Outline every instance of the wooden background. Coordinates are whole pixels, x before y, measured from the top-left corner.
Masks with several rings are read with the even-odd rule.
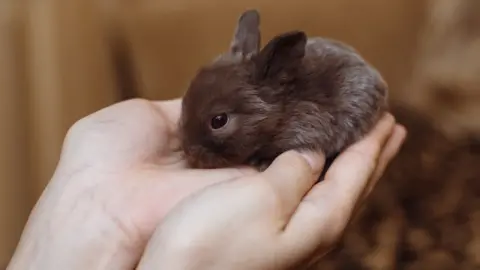
[[[441,41],[445,34],[436,28],[452,16],[449,12],[452,4],[461,0],[441,0],[433,2],[444,7],[437,10],[425,0],[351,0],[321,1],[305,0],[287,1],[247,0],[236,3],[219,0],[192,1],[186,0],[167,1],[163,0],[68,0],[0,0],[0,266],[8,262],[30,210],[54,170],[66,130],[79,118],[121,99],[121,89],[133,87],[144,97],[152,99],[164,99],[180,96],[198,66],[209,60],[228,47],[238,16],[246,8],[258,8],[263,16],[261,25],[264,41],[280,32],[295,29],[304,29],[311,35],[321,35],[340,39],[354,46],[383,73],[391,88],[391,98],[414,104],[436,114],[448,115],[443,108],[425,101],[434,94],[426,92],[429,73],[423,72],[429,59],[439,59],[438,54],[432,54],[432,40]],[[445,126],[450,127],[460,119],[475,110],[470,106],[468,110],[457,112],[457,121],[446,117],[437,120],[447,119]],[[464,121],[467,127],[476,126],[470,122]]]

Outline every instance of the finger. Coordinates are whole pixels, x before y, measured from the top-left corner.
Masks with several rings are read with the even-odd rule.
[[[181,111],[182,101],[181,97],[176,99],[167,100],[161,101],[152,101],[151,103],[156,110],[161,116],[167,127],[164,131],[169,145],[168,149],[170,153],[180,150],[180,142],[178,134],[178,122],[181,116]]]
[[[347,148],[335,161],[330,168],[328,174],[336,174],[343,170],[344,164],[358,164],[354,167],[358,168],[363,167],[366,172],[371,171],[373,172],[373,167],[375,167],[381,151],[392,133],[395,126],[395,119],[392,114],[387,113],[363,139]],[[339,179],[336,176],[332,178]]]
[[[276,203],[279,203],[280,214],[284,217],[289,218],[291,214],[296,208],[303,197],[307,193],[318,178],[324,165],[325,159],[323,155],[318,153],[301,153],[294,151],[287,151],[276,158],[272,164],[260,175],[263,182],[267,188],[266,191],[272,193],[276,199]]]
[[[392,135],[386,145],[383,152],[380,156],[376,171],[373,177],[375,179],[379,178],[384,172],[387,166],[390,162],[398,153],[400,149],[406,138],[407,132],[404,127],[400,125],[396,125]]]
[[[285,242],[294,246],[289,248],[308,248],[312,251],[317,249],[321,243],[328,245],[337,238],[346,226],[356,204],[367,185],[374,171],[382,149],[392,133],[395,126],[395,120],[392,115],[386,114],[366,137],[350,147],[336,159],[325,176],[325,180],[313,187],[307,194],[288,224],[284,236]],[[301,238],[302,243],[298,242]]]
[[[380,155],[377,167],[371,178],[369,185],[366,189],[362,197],[362,201],[368,196],[375,186],[383,174],[388,165],[391,161],[398,153],[400,149],[406,138],[407,132],[405,128],[401,125],[396,125],[392,135],[389,139],[383,151]]]
[[[345,194],[354,194],[352,198],[356,199],[366,186],[377,165],[381,153],[388,140],[393,133],[395,126],[395,118],[390,114],[386,114],[366,137],[348,148],[336,159],[326,173],[324,182],[334,181],[339,187],[339,200],[344,200]]]
[[[171,125],[174,130],[176,129],[176,125],[180,119],[181,113],[182,100],[181,98],[177,98],[175,99],[160,101],[153,101],[152,104],[158,109],[159,109],[165,118]]]

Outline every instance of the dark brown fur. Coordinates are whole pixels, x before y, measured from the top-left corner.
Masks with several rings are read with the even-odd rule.
[[[352,48],[340,42],[323,38],[308,38],[304,32],[294,31],[278,35],[268,42],[263,49],[259,49],[260,29],[258,11],[250,10],[242,14],[229,52],[220,56],[211,64],[201,68],[191,83],[183,99],[183,109],[180,124],[183,149],[189,162],[193,167],[210,168],[241,164],[268,165],[278,154],[291,149],[310,149],[321,150],[330,158],[359,139],[372,128],[381,115],[387,108],[387,86],[380,74],[372,67]],[[222,129],[212,130],[209,125],[212,117],[226,112],[230,121]]]

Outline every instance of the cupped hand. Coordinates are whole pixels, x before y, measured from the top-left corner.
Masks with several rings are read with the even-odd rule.
[[[52,178],[34,209],[30,217],[14,256],[8,269],[132,269],[138,261],[149,238],[166,213],[181,200],[196,191],[211,184],[236,178],[253,172],[253,169],[237,168],[210,170],[187,170],[178,147],[176,128],[181,106],[181,99],[158,102],[136,99],[116,104],[85,117],[72,126],[65,139],[59,163]]]
[[[243,177],[210,186],[181,203],[169,214],[153,236],[139,265],[138,270],[165,269],[175,270],[202,269],[256,270],[275,269],[294,269],[317,255],[321,255],[330,250],[341,235],[353,214],[381,176],[390,160],[395,156],[405,137],[405,129],[395,124],[394,118],[390,115],[386,115],[366,138],[353,145],[338,157],[326,173],[324,181],[316,183],[324,163],[322,156],[314,153],[299,153],[292,151],[281,154],[265,172]]]
[[[165,258],[165,252],[156,255],[162,245],[157,240],[165,240],[163,246],[169,245],[179,252],[171,260],[161,262],[172,265],[187,251],[197,256],[199,249],[191,248],[191,243],[212,243],[202,260],[207,260],[216,254],[223,256],[217,266],[233,258],[231,253],[252,259],[251,243],[257,244],[249,233],[266,242],[258,245],[256,260],[267,266],[274,262],[291,264],[315,250],[322,250],[335,240],[362,194],[372,186],[382,173],[383,169],[398,149],[404,136],[404,129],[394,126],[393,118],[387,117],[368,138],[353,146],[334,163],[326,176],[326,180],[310,189],[323,164],[323,159],[318,155],[308,155],[309,166],[294,152],[284,153],[263,174],[247,168],[235,168],[211,170],[195,170],[187,169],[178,146],[176,126],[179,117],[181,100],[154,102],[136,99],[116,104],[95,113],[77,122],[67,133],[59,163],[52,178],[32,212],[8,269],[133,269],[140,259],[149,240],[150,244],[141,265],[142,269],[154,269],[158,264],[156,258]],[[240,249],[230,247],[218,250],[220,241],[227,241]],[[170,231],[179,237],[165,237],[164,231]],[[270,255],[270,260],[260,261],[259,255]],[[293,255],[289,254],[288,246],[297,248]],[[179,228],[191,228],[184,235]],[[231,237],[243,233],[244,239]],[[295,234],[300,229],[310,233]],[[274,259],[278,254],[283,259],[278,261]],[[150,240],[157,227],[157,235]],[[230,263],[238,266],[234,258]],[[185,205],[177,205],[185,199]],[[330,209],[322,204],[333,205]],[[235,269],[229,266],[221,269]],[[202,237],[201,232],[208,232]]]

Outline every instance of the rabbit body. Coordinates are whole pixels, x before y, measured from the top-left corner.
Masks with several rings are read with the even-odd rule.
[[[387,99],[388,87],[379,72],[365,61],[355,49],[339,41],[318,37],[308,38],[303,31],[292,31],[275,36],[260,51],[259,13],[250,10],[241,15],[229,52],[221,55],[210,64],[199,69],[183,98],[183,106],[180,127],[184,152],[191,166],[201,168],[211,168],[247,164],[264,167],[282,152],[293,149],[302,150],[306,149],[323,151],[327,158],[333,157],[366,134],[373,126],[387,108]]]

